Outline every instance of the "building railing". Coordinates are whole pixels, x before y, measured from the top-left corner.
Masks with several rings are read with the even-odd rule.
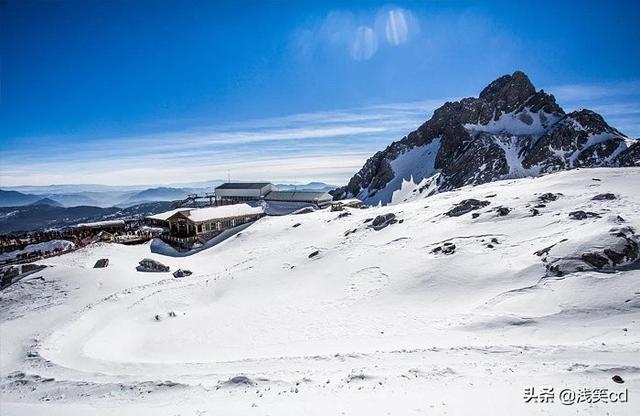
[[[198,240],[198,236],[193,236],[179,237],[173,236],[168,233],[164,233],[160,235],[160,239],[166,242],[172,243],[176,243],[182,245],[192,244]]]

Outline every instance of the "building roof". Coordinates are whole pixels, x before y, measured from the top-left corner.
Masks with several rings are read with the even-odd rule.
[[[86,223],[82,223],[75,225],[75,227],[80,228],[96,228],[105,227],[124,226],[126,221],[122,220],[107,220],[105,221],[92,222]]]
[[[192,209],[187,212],[180,212],[181,215],[196,223],[217,219],[238,217],[252,215],[258,215],[264,213],[262,206],[253,207],[247,204],[232,204],[234,205],[229,205]]]
[[[273,191],[269,193],[265,196],[265,200],[270,201],[280,201],[303,202],[321,202],[328,201],[332,200],[332,196],[326,192],[312,191],[297,191],[293,190],[291,191]]]
[[[179,212],[192,210],[194,208],[178,208],[176,209],[148,216],[145,218],[156,220],[165,221],[170,217]]]
[[[230,183],[223,183],[214,189],[261,189],[266,186],[271,185],[271,183],[267,182],[238,182],[234,183],[228,182]]]

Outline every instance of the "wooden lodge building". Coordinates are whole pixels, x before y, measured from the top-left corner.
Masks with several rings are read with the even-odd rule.
[[[198,208],[181,208],[147,217],[148,221],[157,225],[162,225],[168,228],[169,234],[165,234],[160,237],[168,241],[185,245],[198,241],[204,242],[226,230],[255,221],[265,215],[264,210],[261,206],[254,207],[243,203],[239,204]]]

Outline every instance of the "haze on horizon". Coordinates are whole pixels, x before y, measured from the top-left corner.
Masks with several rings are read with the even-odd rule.
[[[477,95],[492,79],[520,68],[529,75],[535,86],[554,94],[565,111],[586,107],[601,113],[609,123],[631,137],[640,137],[640,45],[637,41],[638,2],[627,1],[613,5],[596,2],[539,2],[536,7],[512,2],[370,2],[347,5],[341,2],[293,3],[137,1],[133,2],[11,1],[0,2],[1,54],[3,58],[0,117],[0,186],[64,184],[151,185],[203,181],[231,176],[235,179],[266,179],[277,182],[321,181],[339,185],[345,183],[370,155],[419,126],[443,101]]]

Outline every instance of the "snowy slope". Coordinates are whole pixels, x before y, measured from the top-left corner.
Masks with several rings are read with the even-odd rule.
[[[391,206],[348,211],[347,217],[326,210],[302,215],[266,217],[226,241],[188,257],[172,257],[151,253],[149,245],[131,246],[100,244],[47,260],[42,280],[22,281],[3,292],[0,302],[0,366],[3,415],[45,414],[198,415],[468,414],[637,414],[640,409],[640,269],[627,261],[601,272],[588,269],[559,275],[547,266],[617,246],[621,241],[611,232],[625,226],[640,230],[640,168],[569,170],[542,177],[490,183]],[[612,391],[629,390],[629,403],[603,404],[523,403],[523,389],[534,386],[608,388]],[[193,270],[193,276],[175,280],[170,273],[136,273],[137,262],[147,256],[172,267]],[[457,217],[444,215],[457,203],[470,198],[491,202],[485,207]],[[398,222],[376,231],[367,219],[393,212]],[[579,221],[568,216],[577,210],[598,214]],[[109,268],[92,269],[96,259],[109,257]],[[591,200],[601,193],[614,193],[616,200]],[[541,203],[541,195],[551,192],[558,198]],[[622,376],[626,384],[612,383],[613,374]],[[510,207],[508,215],[499,216],[497,207]],[[443,253],[453,243],[454,253]]]

